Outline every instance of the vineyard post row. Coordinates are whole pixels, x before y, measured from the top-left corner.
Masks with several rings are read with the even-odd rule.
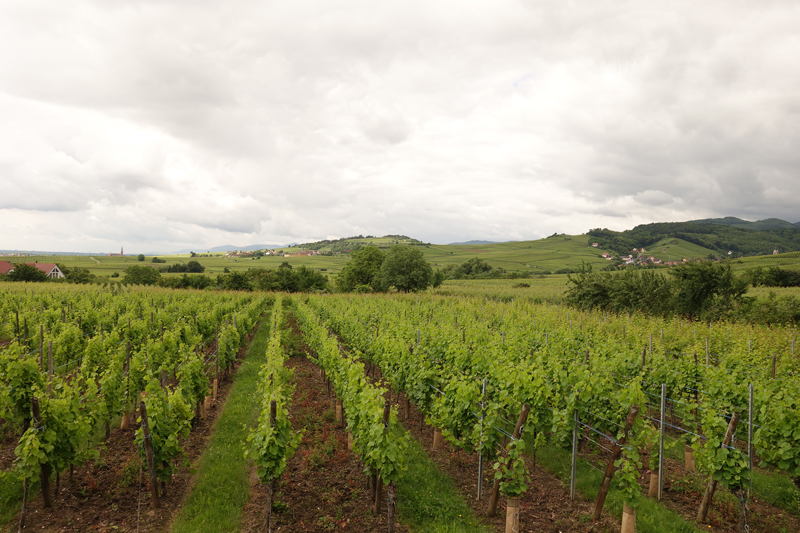
[[[403,339],[394,339],[394,351],[385,344],[371,348],[360,345],[360,341],[376,338],[392,329],[391,325],[376,326],[373,334],[361,321],[348,322],[344,305],[335,310],[323,309],[320,301],[316,301],[318,311],[337,333],[353,346],[365,349],[368,359],[378,365],[398,390],[404,390],[426,414],[435,427],[434,440],[440,431],[456,446],[469,449],[478,448],[481,464],[485,455],[494,460],[495,478],[489,508],[491,515],[496,510],[500,491],[508,498],[506,524],[515,530],[518,526],[518,501],[527,489],[527,473],[522,455],[526,448],[526,440],[522,434],[522,427],[529,418],[529,413],[534,411],[539,422],[545,410],[553,411],[541,402],[542,397],[535,394],[528,396],[536,407],[533,411],[528,405],[516,400],[502,387],[497,388],[504,401],[497,401],[499,395],[491,394],[489,404],[484,403],[486,397],[477,395],[474,386],[479,379],[459,373],[452,374],[449,380],[445,377],[450,362],[439,360],[434,366],[424,353],[427,348],[420,340],[419,330],[416,335],[416,346],[412,341],[406,351]],[[515,404],[521,411],[517,424],[513,426],[507,418],[509,407]],[[541,439],[542,433],[535,430],[541,423],[533,423],[533,435],[528,441]],[[513,435],[502,427],[504,422],[514,427]],[[421,382],[407,377],[414,372],[421,377]],[[476,414],[476,400],[482,404],[481,415]],[[405,374],[405,387],[397,385]],[[492,375],[491,380],[495,384],[503,382]],[[500,443],[504,437],[509,439],[507,447]],[[402,361],[403,370],[398,369],[398,361]],[[504,457],[500,455],[499,450],[504,450]],[[467,438],[459,434],[470,433]]]
[[[389,401],[384,399],[386,389],[371,385],[366,377],[364,363],[360,361],[359,353],[350,354],[343,350],[336,338],[332,337],[329,329],[320,324],[320,319],[308,305],[302,302],[295,302],[293,309],[299,327],[303,333],[305,341],[313,349],[318,364],[332,385],[341,403],[348,433],[352,441],[352,447],[365,465],[365,471],[372,482],[374,508],[376,515],[382,511],[383,487],[387,487],[387,505],[389,532],[393,531],[396,494],[396,483],[406,468],[405,453],[409,445],[408,438],[399,423],[396,409],[392,409]]]
[[[351,299],[327,297],[312,300],[317,308],[329,308],[320,312],[348,342],[366,353],[373,362],[378,362],[393,385],[414,397],[415,389],[432,389],[433,376],[442,376],[444,369],[456,369],[460,372],[491,373],[491,368],[530,364],[535,367],[549,368],[549,375],[544,378],[556,390],[561,382],[572,385],[561,387],[563,396],[544,408],[552,410],[555,427],[564,426],[565,408],[561,403],[586,403],[588,399],[602,400],[593,409],[608,422],[610,418],[621,418],[628,407],[635,403],[643,405],[646,391],[642,377],[651,379],[673,376],[658,383],[659,394],[662,382],[669,386],[672,395],[683,399],[681,413],[696,415],[699,409],[704,412],[702,427],[706,428],[707,435],[700,435],[694,430],[686,443],[692,443],[701,455],[700,462],[707,473],[725,471],[728,458],[735,466],[722,474],[732,486],[746,485],[752,453],[742,457],[740,452],[725,447],[726,460],[715,459],[713,443],[721,444],[728,420],[719,414],[743,410],[739,406],[748,402],[735,402],[737,395],[719,392],[740,388],[738,384],[730,383],[729,368],[711,366],[706,369],[718,389],[710,391],[698,390],[698,364],[684,359],[677,375],[693,386],[694,394],[676,381],[672,356],[654,354],[649,360],[616,354],[616,347],[590,346],[599,353],[591,358],[581,353],[586,345],[586,338],[563,330],[548,342],[548,332],[530,331],[530,313],[524,313],[515,325],[505,317],[506,308],[500,317],[482,314],[473,308],[454,310],[443,302],[434,302],[426,306],[400,298]],[[776,457],[774,451],[782,448],[775,423],[766,426],[762,425],[748,425],[748,437],[754,426],[760,429],[750,441],[761,446],[761,457],[793,473],[792,464],[780,463],[787,457]],[[414,351],[413,341],[402,340],[419,338],[419,328],[426,332],[423,336],[430,343],[421,350],[427,350],[427,359],[446,363],[433,366],[418,358],[410,365],[406,361]],[[602,381],[607,385],[621,379],[628,382],[621,385],[627,389],[635,388],[639,391],[626,400],[618,390],[605,390],[597,385]],[[762,399],[775,398],[775,389],[781,387],[779,380],[764,379],[759,385]],[[779,414],[764,400],[761,418],[769,421]],[[417,403],[425,409],[427,402],[438,407],[431,395],[417,393]],[[449,440],[459,445],[459,428],[456,422]],[[782,390],[783,398],[788,404],[797,390]],[[595,393],[588,394],[585,387],[577,387],[579,376]],[[501,325],[506,326],[510,334],[494,335]],[[591,365],[592,373],[602,373],[599,380],[585,374]],[[397,338],[386,341],[387,331],[395,331]],[[468,350],[463,349],[468,343],[467,332],[473,340]],[[409,381],[408,376],[415,372],[420,379]],[[700,440],[709,438],[709,444],[703,447]],[[470,393],[476,398],[481,394],[474,389]],[[749,391],[736,394],[740,397],[749,396]],[[581,401],[576,402],[575,391],[582,388],[577,398]],[[475,322],[465,319],[474,313]],[[630,382],[638,375],[639,385]],[[488,360],[481,361],[480,355],[488,355]],[[735,362],[734,358],[728,358],[727,364]],[[530,372],[534,375],[538,368],[531,368]],[[642,438],[653,431],[648,428]],[[347,314],[358,315],[347,320]],[[787,420],[797,426],[798,420]],[[617,396],[613,402],[607,396]],[[450,360],[443,358],[449,352]],[[578,352],[578,358],[569,354]],[[701,425],[693,422],[694,429]]]
[[[284,473],[289,460],[293,455],[302,438],[302,433],[293,431],[289,420],[288,405],[293,395],[294,387],[291,383],[292,372],[284,366],[286,358],[281,329],[283,314],[282,298],[278,296],[269,319],[270,335],[265,361],[259,371],[259,388],[262,392],[260,399],[261,409],[257,426],[248,434],[245,456],[250,456],[254,462],[257,474],[261,482],[267,484],[268,492],[266,519],[266,531],[272,531],[272,507],[275,481]]]

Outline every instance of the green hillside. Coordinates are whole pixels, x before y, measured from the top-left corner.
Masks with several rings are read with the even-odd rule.
[[[651,247],[660,241],[670,238],[676,238],[713,251],[719,256],[727,256],[729,251],[735,256],[746,255],[771,254],[776,245],[780,251],[793,251],[800,250],[800,227],[794,226],[756,230],[708,222],[681,222],[679,223],[656,223],[637,226],[633,229],[620,232],[604,229],[593,229],[587,233],[603,246],[619,253],[628,253],[632,248]]]
[[[513,272],[526,272],[535,273],[548,270],[553,272],[565,268],[578,268],[584,261],[599,269],[611,263],[600,256],[603,251],[588,245],[587,235],[575,235],[557,234],[544,239],[481,245],[433,245],[422,249],[428,259],[436,268],[451,264],[460,264],[473,257],[477,257],[488,262],[491,266]]]
[[[715,254],[715,251],[678,238],[665,238],[646,248],[645,256],[652,256],[663,261],[680,261],[683,259],[689,259],[704,258],[711,254]]]

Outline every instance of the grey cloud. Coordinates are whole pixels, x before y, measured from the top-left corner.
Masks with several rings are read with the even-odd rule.
[[[647,190],[635,195],[634,201],[647,205],[656,206],[661,206],[669,204],[674,201],[673,197],[669,194],[663,191]]]
[[[263,224],[272,218],[266,207],[251,197],[230,197],[226,198],[217,196],[223,191],[210,190],[199,196],[195,196],[193,201],[187,199],[177,205],[170,206],[165,217],[167,221],[183,224],[190,224],[209,229],[215,229],[231,233],[258,234]]]
[[[357,233],[413,233],[424,240],[462,240],[466,237],[531,238],[600,226],[725,215],[795,219],[800,197],[800,134],[796,29],[800,16],[790,3],[709,2],[700,7],[686,0],[670,3],[600,1],[578,7],[567,2],[365,2],[300,0],[292,3],[154,1],[94,2],[9,3],[0,22],[0,166],[4,170],[0,207],[20,217],[62,217],[82,229],[73,217],[92,216],[95,226],[75,231],[101,243],[102,232],[175,244],[236,233],[264,241],[299,240]],[[140,233],[126,229],[138,220],[149,220]]]
[[[401,118],[397,118],[377,117],[368,124],[365,128],[365,132],[368,137],[378,142],[392,144],[397,144],[406,140],[411,132],[409,124]]]

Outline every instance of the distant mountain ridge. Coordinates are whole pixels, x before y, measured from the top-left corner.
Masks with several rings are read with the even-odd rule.
[[[691,223],[707,223],[716,224],[753,230],[761,230],[791,228],[800,227],[800,222],[795,223],[791,223],[781,219],[771,218],[755,221],[749,221],[735,217],[725,217],[723,218],[717,218],[701,219],[689,221]]]
[[[500,242],[496,241],[474,240],[472,240],[464,242],[448,243],[448,245],[478,245],[497,244]],[[507,241],[505,242],[509,242],[511,241]]]

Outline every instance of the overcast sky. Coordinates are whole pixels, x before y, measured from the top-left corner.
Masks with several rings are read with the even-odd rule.
[[[602,227],[621,230],[643,223],[732,215],[751,220],[774,217],[800,222],[800,3],[794,0],[622,1],[403,0],[399,1],[0,0],[0,249],[87,251],[163,252],[220,245],[278,244],[371,234],[401,233],[436,244],[472,239],[523,240]]]

